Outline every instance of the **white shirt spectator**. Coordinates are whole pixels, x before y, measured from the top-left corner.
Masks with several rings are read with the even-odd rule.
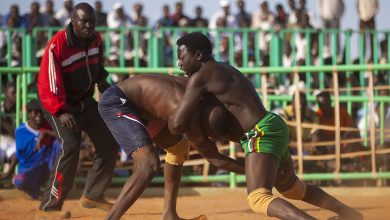
[[[107,24],[109,28],[129,27],[133,26],[132,25],[132,21],[130,17],[123,11],[123,15],[124,14],[122,18],[118,16],[117,10],[121,9],[122,10],[123,10],[123,6],[121,3],[117,2],[116,2],[113,7],[113,11],[109,12],[109,13],[107,16]]]
[[[367,108],[367,112],[364,113],[364,109],[360,109],[358,112],[358,121],[357,126],[360,131],[360,134],[363,139],[365,134],[365,133],[370,131],[369,130],[370,122],[370,117],[369,108]],[[384,118],[384,129],[389,131],[390,127],[390,107],[386,108],[388,109],[384,109],[385,113]],[[379,129],[380,124],[380,120],[379,116],[375,110],[374,112],[374,119],[375,127]],[[390,133],[385,131],[385,141],[386,143],[390,143],[390,137],[387,135]],[[374,109],[378,108],[377,107],[377,103],[374,104]],[[376,134],[377,139],[379,136],[379,134]],[[366,124],[367,122],[367,126],[366,128]]]
[[[296,35],[295,41],[296,49],[296,59],[297,61],[302,59],[305,60],[306,56],[307,38],[306,40],[305,36],[299,33],[297,34]]]
[[[357,9],[360,19],[364,21],[368,21],[374,17],[377,13],[379,9],[379,7],[378,0],[357,0]]]
[[[10,136],[1,134],[0,137],[0,166],[2,166],[6,160],[7,159],[13,154],[16,152],[16,147],[15,140],[11,137]]]
[[[107,25],[110,29],[111,28],[130,27],[134,25],[131,19],[125,12],[123,8],[123,6],[120,2],[116,2],[113,6],[113,10],[107,14]],[[119,52],[120,38],[120,32],[118,31],[111,31],[110,34],[111,44],[110,51],[112,54],[116,54],[119,55],[120,51]],[[125,53],[128,53],[130,50],[129,40],[128,42],[127,37],[129,34],[128,30],[125,33],[124,45],[125,49]]]
[[[211,18],[209,24],[209,29],[213,29],[212,30],[217,28],[217,22],[219,18],[225,18],[226,20],[226,27],[233,28],[231,27],[235,27],[235,17],[231,13],[227,14],[226,13],[224,8],[229,7],[230,7],[229,2],[226,0],[221,0],[220,3],[221,9],[214,14]],[[231,9],[226,9],[229,10]]]
[[[318,7],[321,18],[325,20],[340,19],[344,13],[344,1],[342,0],[318,0]]]
[[[252,28],[256,29],[265,30],[270,30],[273,28],[274,22],[274,17],[272,13],[268,9],[264,10],[262,9],[264,8],[260,8],[253,13],[252,18]],[[260,49],[261,49],[263,53],[268,54],[269,52],[269,43],[271,39],[272,35],[269,33],[263,31],[259,33],[260,42],[259,40],[260,45]],[[266,7],[268,6],[263,6],[263,4],[267,4],[267,2],[262,0],[261,7]]]
[[[55,15],[55,17],[59,22],[62,26],[65,26],[69,24],[71,20],[70,16],[70,12],[65,8],[63,7],[59,9]]]

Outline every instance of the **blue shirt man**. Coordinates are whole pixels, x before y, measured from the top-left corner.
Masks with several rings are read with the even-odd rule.
[[[18,170],[17,174],[14,178],[14,183],[17,188],[25,192],[34,199],[38,199],[40,192],[40,186],[46,182],[49,176],[49,171],[51,166],[52,160],[55,156],[52,148],[54,135],[47,123],[44,122],[43,113],[37,100],[32,100],[27,105],[28,117],[28,121],[17,128],[15,133],[16,141],[16,157],[18,161]]]

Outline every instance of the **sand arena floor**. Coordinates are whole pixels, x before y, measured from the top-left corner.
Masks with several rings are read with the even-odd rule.
[[[246,190],[243,188],[232,189],[226,188],[181,188],[180,195],[178,199],[178,212],[182,218],[192,218],[202,214],[206,215],[209,220],[239,220],[262,219],[273,219],[266,216],[253,213],[249,208],[246,201]],[[390,219],[390,187],[370,187],[368,188],[323,188],[328,192],[347,204],[357,209],[363,213],[366,219],[373,220],[385,220]],[[0,190],[0,220],[24,220],[35,219],[35,215],[38,210],[39,201],[33,201],[28,199],[20,192],[16,190]],[[164,189],[160,188],[148,188],[143,195],[126,213],[122,219],[156,220],[161,218],[163,203],[162,194]],[[73,190],[70,194],[68,199],[65,203],[63,210],[72,211],[72,219],[83,220],[95,220],[104,219],[106,213],[102,211],[94,209],[87,209],[81,208],[78,202],[80,195],[80,190]],[[327,219],[336,215],[331,212],[323,210],[301,202],[291,201],[297,206],[318,219]],[[120,189],[111,189],[106,193],[108,198],[114,200]]]

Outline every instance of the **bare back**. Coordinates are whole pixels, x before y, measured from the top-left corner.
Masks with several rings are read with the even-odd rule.
[[[213,60],[210,60],[203,65],[199,72],[194,74],[189,80],[199,80],[204,86],[208,93],[215,95],[218,100],[223,103],[227,110],[234,115],[234,117],[240,122],[242,130],[248,131],[266,114],[266,110],[261,101],[254,87],[248,79],[240,72],[238,70],[227,64],[217,62]]]
[[[186,83],[188,79],[185,77],[176,77],[165,75],[156,75],[137,75],[122,82],[118,83],[118,87],[127,95],[128,99],[132,102],[139,108],[141,116],[147,119],[163,120],[167,120],[176,108],[184,93]]]
[[[188,77],[178,77],[166,75],[148,74],[150,75],[137,75],[117,84],[118,87],[126,94],[127,98],[137,106],[139,110],[140,116],[148,120],[162,120],[167,121],[174,112],[182,99],[188,81]],[[212,96],[208,96],[203,102],[201,106],[197,110],[197,114],[193,114],[193,119],[196,117],[200,117],[200,125],[207,136],[221,138],[237,142],[243,133],[238,122],[234,118],[218,100]]]

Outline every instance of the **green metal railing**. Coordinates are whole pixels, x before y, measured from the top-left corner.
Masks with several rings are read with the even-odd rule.
[[[315,102],[315,97],[311,94],[312,88],[309,80],[313,75],[318,74],[320,89],[325,89],[325,73],[334,73],[345,72],[348,80],[352,72],[358,71],[360,76],[359,81],[360,87],[367,88],[368,84],[363,76],[366,71],[371,72],[375,76],[380,71],[390,71],[390,64],[378,64],[379,60],[378,37],[379,33],[385,34],[387,40],[390,40],[390,32],[369,32],[374,34],[374,49],[373,64],[365,65],[365,52],[362,33],[352,31],[330,30],[321,31],[315,30],[281,30],[280,32],[248,29],[218,29],[213,31],[213,37],[215,57],[218,61],[222,57],[219,49],[219,45],[223,36],[227,37],[229,47],[228,62],[232,64],[237,65],[237,55],[233,49],[236,45],[235,37],[240,36],[242,47],[238,58],[242,59],[242,64],[237,67],[243,74],[253,75],[255,85],[268,108],[277,101],[284,107],[291,99],[291,95],[273,95],[268,93],[264,86],[269,76],[276,73],[281,81],[291,74],[296,75],[304,72],[306,80],[306,89],[309,102]],[[105,45],[105,53],[106,57],[110,55],[110,49],[112,45],[110,34],[115,31],[119,33],[119,67],[107,67],[108,73],[131,74],[153,73],[177,75],[182,74],[180,70],[172,66],[164,66],[167,56],[163,56],[164,39],[169,34],[173,38],[172,43],[184,32],[199,31],[205,33],[210,33],[209,29],[199,28],[162,28],[158,30],[140,27],[112,29],[98,27],[97,30],[103,33]],[[32,75],[39,71],[34,54],[38,48],[35,43],[39,33],[44,31],[49,39],[59,28],[35,28],[30,36],[24,30],[11,29],[7,32],[19,31],[22,39],[22,65],[18,67],[11,67],[11,60],[7,61],[8,67],[0,67],[0,74],[7,74],[11,81],[15,75],[17,93],[16,124],[26,120],[26,111],[25,106],[28,100],[36,97],[36,93],[28,91],[27,86],[31,81]],[[306,47],[305,66],[296,66],[297,60],[295,51],[296,45],[296,37],[302,33],[307,39],[307,46],[313,39],[319,42],[318,53],[322,55],[324,48],[324,34],[331,34],[333,39],[331,58],[331,65],[326,65],[323,56],[318,56],[320,66],[314,66],[310,46]],[[308,180],[315,179],[319,180],[326,179],[379,179],[386,179],[390,177],[390,172],[377,172],[375,165],[372,162],[372,173],[342,173],[337,170],[335,174],[321,173],[309,174],[303,173],[301,156],[299,162],[299,175]],[[349,113],[353,103],[361,103],[367,108],[369,102],[377,102],[381,105],[380,144],[384,144],[383,122],[384,118],[384,103],[390,103],[390,97],[377,96],[371,97],[359,95],[352,95],[351,85],[347,79],[345,95],[336,95],[339,102],[347,103]],[[231,175],[222,176],[208,176],[206,180],[201,176],[189,176],[183,177],[183,181],[226,181],[233,187],[238,183],[245,181],[243,176]],[[262,67],[263,55],[260,46],[262,33],[271,34],[269,57],[269,66]],[[359,45],[359,64],[351,65],[351,35],[358,33]],[[289,38],[292,49],[293,67],[282,67],[281,57],[286,49],[283,44]],[[124,56],[126,41],[128,34],[132,34],[132,42],[134,55],[132,67],[126,67],[126,61]],[[337,66],[337,57],[339,53],[336,40],[339,33],[345,40],[345,63]],[[142,40],[146,41],[147,61],[147,67],[141,67],[139,50]],[[177,63],[177,47],[174,43],[170,59],[173,65]],[[390,43],[386,49],[388,53],[387,61],[390,59]],[[364,144],[368,145],[368,135],[366,135]],[[251,59],[255,67],[248,67]],[[251,38],[253,43],[253,49],[246,46],[251,44]],[[231,155],[235,155],[234,148],[231,148]],[[154,181],[161,182],[161,178],[157,177]],[[8,45],[11,45],[11,40],[7,37]],[[376,156],[374,148],[371,158]],[[366,124],[366,134],[370,130]],[[146,35],[145,40],[140,38]],[[3,94],[0,98],[4,99]]]

